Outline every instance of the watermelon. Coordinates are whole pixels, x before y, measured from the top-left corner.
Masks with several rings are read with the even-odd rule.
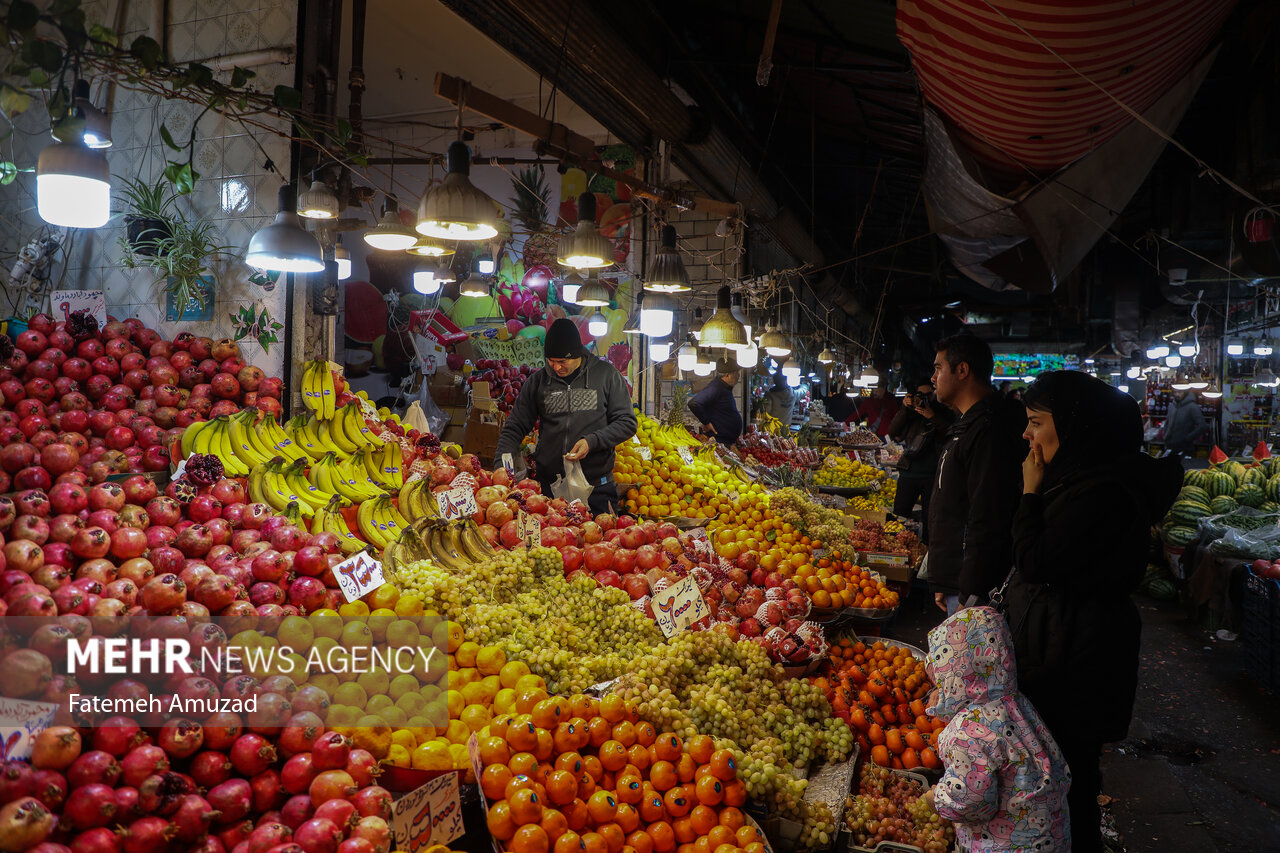
[[[1280,502],[1280,473],[1272,476],[1268,479],[1264,488],[1267,500],[1275,502]]]
[[[1184,547],[1197,537],[1198,532],[1195,527],[1184,525],[1174,525],[1165,528],[1163,534],[1165,542],[1171,547]]]
[[[1251,484],[1261,486],[1265,485],[1266,479],[1264,473],[1260,467],[1249,467],[1245,472],[1241,480],[1241,484]]]
[[[1166,517],[1175,525],[1194,525],[1198,519],[1209,515],[1211,511],[1209,506],[1194,501],[1180,500],[1173,504]]]
[[[1201,488],[1206,488],[1208,481],[1208,471],[1204,469],[1191,469],[1184,472],[1184,486],[1193,486]]]
[[[1210,494],[1202,488],[1195,486],[1184,486],[1177,496],[1177,500],[1190,500],[1209,505],[1212,498]]]
[[[1223,495],[1213,498],[1209,505],[1212,514],[1219,515],[1233,512],[1239,508],[1239,502],[1232,496]]]
[[[1221,470],[1233,478],[1238,485],[1242,482],[1246,470],[1242,463],[1234,461],[1228,461],[1221,466]]]
[[[1145,592],[1153,598],[1162,601],[1169,601],[1174,600],[1177,596],[1177,588],[1173,581],[1166,578],[1159,578],[1153,580],[1145,586]]]
[[[1280,512],[1280,503],[1274,502],[1269,500],[1264,502],[1257,508],[1261,511],[1267,513],[1275,513]]]
[[[1263,503],[1266,498],[1263,488],[1255,484],[1242,484],[1236,490],[1234,497],[1241,505],[1252,507],[1258,507]]]
[[[1230,495],[1235,491],[1236,483],[1233,477],[1229,474],[1220,470],[1216,470],[1208,472],[1208,481],[1206,486],[1206,490],[1211,497],[1223,495]]]

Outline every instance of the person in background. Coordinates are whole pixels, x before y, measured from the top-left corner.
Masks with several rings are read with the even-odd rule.
[[[1010,400],[1021,404],[1023,400],[1023,393],[1022,389],[1012,389],[1007,395]]]
[[[1012,381],[1006,380],[1001,382],[998,388],[999,393],[1005,397],[1009,397],[1013,390]]]
[[[779,370],[773,377],[773,385],[766,393],[761,404],[761,411],[779,420],[789,430],[792,421],[794,402],[794,395],[786,383],[786,379]]]
[[[716,375],[688,402],[688,408],[703,424],[703,431],[712,436],[720,444],[732,446],[743,431],[743,421],[735,400],[734,389],[742,372],[734,362],[722,358],[716,362]]]
[[[1009,577],[1003,599],[1013,638],[1020,687],[1040,711],[1065,756],[1074,778],[1069,798],[1074,851],[1092,853],[1103,850],[1097,800],[1101,785],[1100,758],[1103,743],[1125,739],[1130,722],[1138,677],[1141,619],[1130,595],[1144,575],[1151,527],[1159,522],[1181,488],[1182,468],[1173,457],[1157,460],[1141,452],[1142,421],[1136,400],[1093,377],[1075,370],[1043,373],[1025,392],[1029,452],[1023,464],[1023,492],[1012,524],[1014,568]]]
[[[846,392],[847,387],[833,381],[829,385],[829,394],[821,399],[827,414],[834,422],[842,422],[855,412],[855,398],[851,398]]]
[[[1171,453],[1183,457],[1191,457],[1197,442],[1206,429],[1206,420],[1194,392],[1190,390],[1182,390],[1173,392],[1173,401],[1170,405],[1166,417],[1164,433],[1165,447]]]
[[[1020,482],[1019,460],[1025,455],[1026,444],[1021,435],[1026,422],[1023,410],[998,393],[990,383],[993,359],[989,345],[973,335],[961,334],[944,339],[937,344],[932,379],[938,401],[954,410],[959,416],[948,430],[939,452],[938,470],[929,512],[930,543],[928,570],[937,605],[950,615],[962,604],[985,602],[990,591],[1004,579],[1011,564],[1010,526],[1017,504]]]
[[[844,419],[846,423],[865,420],[868,428],[882,438],[888,434],[889,427],[899,408],[898,400],[888,390],[887,379],[882,378],[879,384],[873,389],[870,397],[860,397],[855,400],[855,413]]]
[[[550,496],[553,481],[564,474],[564,460],[579,460],[586,479],[594,488],[588,503],[592,513],[604,513],[621,505],[612,477],[616,447],[637,433],[637,421],[624,377],[608,362],[586,352],[577,326],[566,317],[556,320],[547,331],[544,343],[546,367],[528,376],[501,431],[495,452],[495,465],[503,465],[503,455],[509,453],[518,464],[520,443],[537,423],[540,431],[534,456],[536,476],[544,494]]]
[[[1033,704],[1019,691],[1009,626],[993,608],[976,606],[954,614],[930,632],[926,670],[937,686],[928,699],[927,713],[951,720],[937,736],[937,750],[945,769],[939,782],[925,793],[924,800],[943,817],[954,821],[959,849],[987,853],[1034,850],[1040,853],[1067,853],[1072,850],[1071,826],[1068,821],[1068,790],[1074,786],[1065,758]]]
[[[897,465],[899,473],[892,513],[902,517],[909,517],[918,501],[922,508],[922,541],[928,545],[928,521],[930,501],[933,491],[938,459],[938,449],[953,419],[952,413],[945,407],[935,407],[932,398],[933,386],[927,379],[915,383],[915,392],[904,397],[901,408],[890,423],[888,436],[903,445],[904,449]]]

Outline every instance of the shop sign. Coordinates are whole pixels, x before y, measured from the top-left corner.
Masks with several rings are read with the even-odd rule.
[[[459,773],[448,772],[431,780],[393,803],[391,825],[392,845],[395,849],[413,852],[435,845],[447,844],[463,834],[463,822],[459,791]]]
[[[83,291],[60,290],[50,293],[51,313],[56,320],[68,321],[70,314],[84,311],[97,320],[99,329],[103,328],[107,321],[104,290]]]
[[[58,704],[0,697],[0,761],[19,759],[28,759],[32,756],[34,738],[36,734],[51,725],[58,708]]]
[[[710,612],[693,577],[689,576],[653,595],[651,601],[656,622],[666,637],[670,638],[704,617]]]
[[[385,583],[382,565],[366,552],[361,552],[334,567],[333,573],[347,601],[354,602]]]
[[[440,516],[446,520],[474,515],[479,510],[472,489],[466,485],[436,493],[436,498]]]

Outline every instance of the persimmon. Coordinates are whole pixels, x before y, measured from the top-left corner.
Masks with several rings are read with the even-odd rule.
[[[900,757],[903,768],[908,770],[920,766],[920,760],[917,751],[912,748],[906,748]]]
[[[907,746],[912,749],[918,751],[924,749],[927,745],[919,732],[915,729],[908,729],[904,735],[904,740]]]
[[[882,744],[871,747],[870,755],[871,759],[876,765],[887,767],[890,763],[890,754],[885,746]]]
[[[920,751],[920,761],[923,766],[930,769],[939,769],[941,766],[941,762],[935,751],[932,747],[927,747]]]
[[[900,731],[896,728],[891,728],[885,734],[885,744],[889,751],[896,755],[901,755],[906,747],[904,740]]]
[[[878,724],[873,724],[869,729],[867,733],[868,740],[874,745],[883,745],[886,741],[885,730]]]

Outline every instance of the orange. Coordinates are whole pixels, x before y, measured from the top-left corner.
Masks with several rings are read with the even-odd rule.
[[[608,853],[608,844],[604,837],[595,832],[588,832],[581,835],[581,844],[583,853]]]
[[[535,791],[535,783],[531,776],[520,774],[511,777],[504,789],[503,797],[510,800],[511,796],[517,792],[523,790]]]
[[[643,787],[637,777],[627,777],[624,779],[620,779],[616,791],[616,796],[620,803],[634,805],[640,802],[643,796]]]
[[[709,806],[719,805],[724,800],[724,787],[720,780],[709,774],[696,782],[695,789],[695,796],[699,803]]]
[[[508,803],[504,800],[500,800],[491,805],[486,817],[487,827],[492,835],[496,838],[504,841],[510,839],[514,836],[517,827],[511,816]]]
[[[545,729],[537,728],[535,733],[536,744],[532,752],[539,761],[545,761],[549,760],[556,750],[551,732]]]
[[[567,830],[554,841],[553,853],[581,853],[580,835],[572,830]]]
[[[588,799],[596,792],[597,788],[594,778],[585,771],[578,776],[578,791],[577,796],[585,802]]]
[[[570,830],[579,831],[587,825],[589,816],[585,802],[580,799],[576,799],[564,806],[561,810],[565,816]]]
[[[696,735],[688,740],[685,745],[688,753],[697,764],[706,764],[710,759],[715,748],[714,741],[710,736],[704,735]]]
[[[542,820],[543,808],[541,800],[536,792],[530,789],[521,789],[514,792],[507,800],[512,820],[519,826],[538,823]]]
[[[512,723],[508,728],[506,734],[506,741],[512,750],[520,752],[534,752],[538,744],[537,727],[530,721],[518,721]]]
[[[723,781],[727,781],[736,778],[736,764],[732,752],[727,749],[721,749],[714,752],[711,759],[712,774],[717,778]]]
[[[634,831],[639,827],[640,818],[638,813],[632,805],[624,802],[618,802],[617,811],[615,817],[615,823],[622,829],[624,833],[629,834]]]
[[[530,824],[519,827],[507,845],[512,853],[548,853],[550,846],[550,841],[545,830],[537,824]]]
[[[735,779],[723,783],[725,792],[723,803],[728,806],[741,806],[745,804],[747,799],[747,792],[745,783],[740,780]]]
[[[611,724],[615,724],[623,719],[625,712],[624,702],[618,694],[608,694],[599,701],[599,715]]]
[[[513,755],[510,759],[507,764],[513,775],[524,775],[532,777],[536,771],[538,766],[538,762],[536,758],[532,753],[526,752],[520,752]]]
[[[496,764],[485,767],[480,778],[481,787],[488,799],[492,801],[500,800],[504,797],[505,787],[514,774],[508,767],[502,764]]]
[[[538,702],[530,712],[533,724],[539,728],[552,729],[560,723],[560,703],[555,699],[549,698]]]
[[[661,820],[666,814],[665,807],[662,796],[656,793],[644,795],[637,807],[641,820],[647,823],[651,823]]]
[[[554,765],[555,769],[560,770],[566,770],[572,773],[576,776],[581,774],[585,769],[583,761],[580,755],[576,752],[571,751],[563,753],[557,756]]]
[[[719,812],[719,825],[723,826],[734,832],[739,828],[745,825],[745,816],[738,808],[732,807],[726,807]]]
[[[586,694],[576,694],[569,698],[572,715],[587,720],[599,715],[599,710],[600,704],[598,700]]]
[[[565,805],[572,802],[576,798],[578,789],[578,781],[574,774],[567,770],[555,770],[549,776],[546,783],[547,795],[550,802],[556,805]]]
[[[610,822],[601,825],[597,829],[597,833],[605,839],[609,853],[620,853],[625,845],[625,834],[619,825],[615,822]]]
[[[543,817],[539,824],[547,834],[549,840],[553,843],[563,834],[568,831],[567,821],[562,812],[549,808],[544,810]]]
[[[677,843],[683,847],[687,845],[689,849],[689,853],[692,853],[692,843],[698,836],[689,817],[683,816],[673,820],[672,824]]]
[[[654,853],[669,853],[675,849],[676,844],[673,826],[664,820],[658,820],[649,825],[647,832],[652,840]]]
[[[737,829],[735,833],[735,842],[737,846],[744,847],[750,843],[755,843],[761,841],[758,831],[752,826],[746,825]]]
[[[602,717],[595,717],[590,720],[588,725],[589,743],[597,748],[612,737],[612,727],[610,723]]]
[[[477,742],[481,763],[485,766],[499,764],[506,764],[511,754],[506,741],[503,737],[489,736],[477,736]]]
[[[593,755],[587,755],[582,758],[584,772],[588,773],[598,784],[603,777],[605,771],[603,765],[597,757]]]
[[[635,853],[653,853],[653,843],[651,838],[646,831],[638,830],[629,834],[626,839],[627,846],[634,849]]]
[[[681,753],[675,763],[677,775],[681,783],[688,783],[694,781],[698,767],[698,765],[690,755],[686,753]]]
[[[635,723],[637,742],[641,745],[646,747],[654,743],[657,737],[657,730],[652,724],[645,721],[640,721]]]
[[[628,756],[626,747],[617,741],[610,740],[601,745],[598,750],[599,760],[603,767],[607,770],[615,771],[619,770],[627,764]]]
[[[695,803],[684,786],[676,786],[667,791],[663,798],[664,803],[667,813],[673,817],[682,817],[688,814]]]
[[[718,824],[718,818],[714,809],[705,805],[698,805],[690,812],[689,819],[695,831],[697,836],[704,836]]]
[[[669,732],[664,732],[653,743],[658,758],[665,761],[674,762],[678,760],[683,751],[683,741],[676,735]]]
[[[657,761],[649,768],[649,781],[658,792],[665,792],[678,785],[678,777],[674,765],[668,761]]]
[[[711,829],[707,834],[708,842],[713,850],[718,847],[724,844],[733,844],[736,830],[721,824]]]
[[[613,739],[618,741],[628,748],[637,742],[636,727],[628,721],[624,720],[613,727],[612,735]]]
[[[617,810],[617,802],[613,794],[607,791],[595,791],[587,801],[588,814],[592,822],[598,826],[614,820]]]

